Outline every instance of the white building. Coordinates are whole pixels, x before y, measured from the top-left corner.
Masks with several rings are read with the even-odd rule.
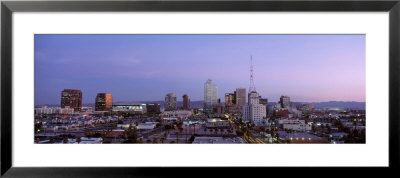
[[[279,124],[282,125],[283,125],[283,129],[287,129],[290,130],[304,132],[313,130],[312,129],[312,124],[310,123],[306,124],[305,121],[306,120],[292,119],[281,119],[280,121],[279,119]]]
[[[212,84],[212,80],[210,79],[208,79],[204,85],[204,101],[205,107],[212,107],[217,105],[217,97],[218,89],[216,85],[214,84]]]
[[[266,116],[266,106],[264,105],[259,103],[259,95],[257,92],[253,91],[249,93],[248,98],[248,104],[243,107],[242,113],[243,119],[244,121],[248,121],[253,123],[256,125],[261,125],[263,120]]]
[[[192,115],[192,111],[190,110],[176,110],[172,111],[165,111],[161,114],[164,116],[169,116],[173,117],[186,118]]]
[[[156,127],[156,123],[139,123],[137,127],[139,130],[143,130],[154,129]]]
[[[42,106],[42,108],[35,108],[35,113],[36,115],[43,114],[74,114],[74,110],[73,108],[69,108],[69,106],[64,107],[66,108],[56,107],[52,107]]]

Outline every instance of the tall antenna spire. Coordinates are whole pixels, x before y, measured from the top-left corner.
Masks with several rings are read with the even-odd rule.
[[[252,54],[250,57],[250,82],[249,93],[252,92],[256,92],[256,89],[254,83],[253,67],[252,62]]]

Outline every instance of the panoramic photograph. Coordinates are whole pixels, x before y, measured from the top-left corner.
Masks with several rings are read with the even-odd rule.
[[[366,144],[366,51],[365,34],[314,34],[304,35],[282,34],[89,34],[35,34],[34,41],[34,126],[33,144]]]

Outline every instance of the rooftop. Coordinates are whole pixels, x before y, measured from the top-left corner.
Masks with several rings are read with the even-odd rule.
[[[195,137],[194,141],[191,143],[196,144],[246,144],[247,142],[243,139],[239,137],[230,138],[218,137]]]

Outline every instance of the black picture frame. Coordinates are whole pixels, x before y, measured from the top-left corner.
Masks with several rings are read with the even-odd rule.
[[[138,168],[122,167],[114,168],[108,167],[97,168],[93,167],[51,168],[21,168],[12,166],[12,57],[12,22],[13,12],[112,12],[135,11],[160,12],[170,12],[174,11],[187,12],[195,11],[199,12],[232,11],[285,11],[308,12],[338,11],[349,12],[389,12],[389,107],[389,150],[389,168],[382,168],[385,169],[396,170],[399,166],[399,143],[400,127],[399,123],[400,115],[400,107],[399,103],[400,99],[400,50],[399,46],[400,40],[400,5],[399,0],[392,0],[386,1],[380,0],[348,1],[326,1],[322,0],[300,1],[274,1],[267,0],[265,1],[1,1],[1,8],[1,125],[1,175],[7,177],[111,177],[154,176],[177,175],[181,171],[176,168]],[[207,171],[203,172],[200,168],[185,168],[186,171],[192,171],[197,175],[209,172]],[[366,174],[377,169],[363,169],[363,174]],[[260,171],[266,168],[254,168],[248,173]],[[225,172],[232,171],[227,168],[219,168],[218,171]],[[295,175],[296,171],[283,171],[287,174],[291,174]],[[216,168],[209,168],[212,172]],[[233,169],[240,172],[240,168]]]

